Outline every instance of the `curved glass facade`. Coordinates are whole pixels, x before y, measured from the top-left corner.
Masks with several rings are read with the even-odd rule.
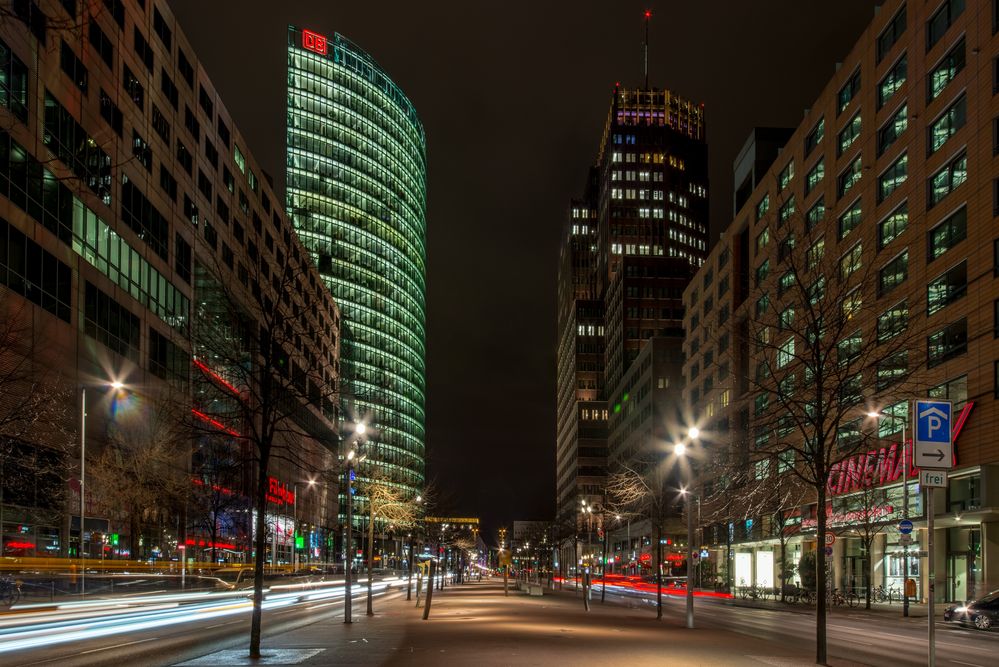
[[[379,467],[380,476],[409,488],[414,494],[423,490],[425,465],[425,390],[426,162],[424,130],[410,102],[373,59],[339,34],[330,38],[290,26],[288,35],[287,210],[342,311],[341,369],[343,400],[374,428],[366,465]]]

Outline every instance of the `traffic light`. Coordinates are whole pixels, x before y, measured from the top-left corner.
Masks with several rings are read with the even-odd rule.
[[[295,545],[296,549],[304,549],[304,536],[301,534],[295,534]]]
[[[112,533],[110,537],[110,539],[112,546],[118,546],[119,544],[119,534],[117,533]]]

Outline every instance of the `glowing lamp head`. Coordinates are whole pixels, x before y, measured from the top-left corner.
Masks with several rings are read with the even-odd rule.
[[[871,411],[867,413],[867,417],[872,418],[877,418],[881,416],[881,413],[875,411]]]
[[[366,432],[366,425],[363,423],[357,423],[354,428],[355,432],[359,435],[364,435]]]
[[[699,428],[695,426],[690,428],[688,432],[689,437],[693,439],[697,439],[700,434]]]
[[[348,461],[352,461],[356,455],[356,451],[352,449],[352,450],[349,451],[347,455],[347,459]]]
[[[649,10],[647,10],[644,12],[644,16],[646,19],[650,19],[652,14],[653,13]]]
[[[124,388],[124,384],[119,381],[112,381],[114,382],[110,383],[110,387],[116,390],[120,390]]]
[[[683,443],[675,443],[673,450],[675,455],[680,457],[685,456],[686,452],[686,445]]]

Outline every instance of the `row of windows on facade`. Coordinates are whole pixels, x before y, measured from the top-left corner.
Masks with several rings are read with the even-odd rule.
[[[682,172],[686,169],[685,161],[675,156],[659,152],[644,152],[640,153],[632,152],[620,152],[616,151],[612,153],[611,159],[612,163],[662,164],[667,165]]]
[[[581,411],[580,416],[583,421],[602,421],[606,422],[608,417],[608,409],[597,409],[583,408]]]
[[[611,189],[611,198],[618,200],[642,200],[665,201],[668,194],[668,202],[685,208],[689,206],[689,199],[684,195],[678,195],[672,191],[666,192],[662,190],[654,190],[638,188],[618,188],[616,187]]]

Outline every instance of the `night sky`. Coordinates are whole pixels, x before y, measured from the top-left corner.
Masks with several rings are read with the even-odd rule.
[[[412,100],[424,124],[428,147],[428,440],[430,473],[444,490],[452,512],[483,517],[487,540],[501,522],[549,517],[554,513],[555,373],[555,281],[560,230],[570,198],[581,194],[587,168],[594,160],[615,83],[633,87],[642,84],[643,9],[652,8],[650,83],[705,105],[710,156],[712,238],[731,220],[732,161],[753,126],[795,126],[871,18],[876,0],[641,2],[618,0],[564,2],[374,2],[222,0],[169,0],[183,29],[256,157],[284,192],[286,30],[289,23],[327,34],[340,32],[372,55]]]

